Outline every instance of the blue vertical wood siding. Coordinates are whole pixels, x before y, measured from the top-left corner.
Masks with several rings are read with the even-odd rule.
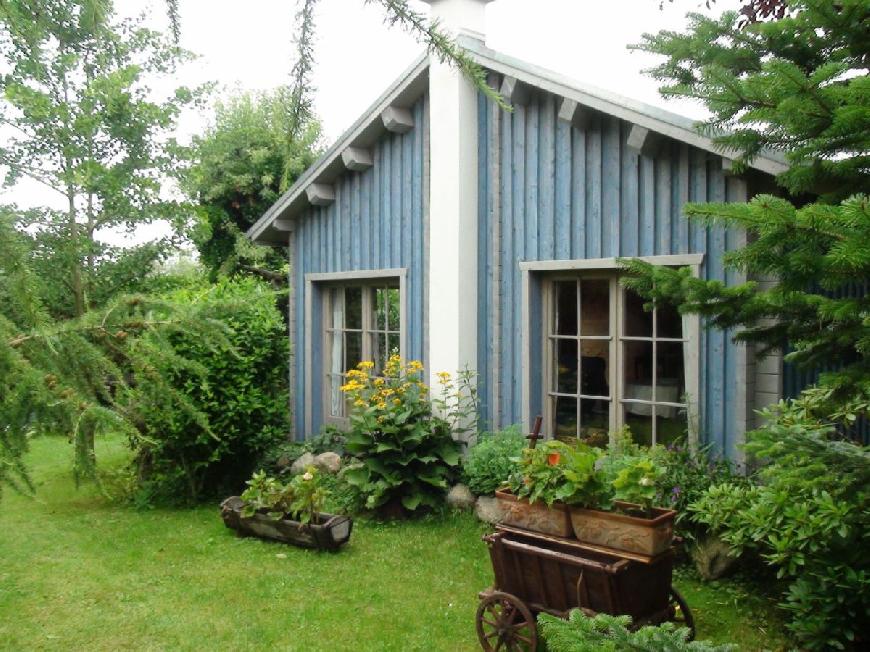
[[[701,274],[707,279],[734,280],[724,267],[724,252],[736,246],[736,236],[719,227],[703,227],[682,218],[681,209],[686,202],[724,201],[732,198],[735,182],[723,175],[720,157],[668,139],[655,157],[640,156],[625,145],[631,124],[606,115],[595,114],[584,131],[558,119],[559,98],[538,91],[527,106],[497,114],[488,100],[479,100],[480,247],[478,337],[483,422],[492,428],[520,422],[522,415],[522,355],[520,337],[522,318],[520,261],[705,253]],[[733,457],[738,436],[734,409],[738,355],[730,333],[703,329],[700,345],[700,437],[719,451]],[[542,362],[537,347],[532,347],[530,364],[532,415],[541,409],[538,389]],[[530,286],[532,309],[539,303],[535,283]],[[498,296],[500,311],[493,311],[493,299]],[[501,387],[495,398],[486,387]],[[500,242],[485,241],[499,232]],[[539,334],[531,333],[533,343],[539,341]],[[494,250],[500,260],[489,259]]]
[[[310,273],[341,272],[395,268],[407,268],[406,356],[411,359],[423,359],[424,326],[423,299],[426,276],[423,246],[424,222],[424,204],[425,135],[428,131],[428,100],[423,96],[411,109],[416,125],[406,134],[385,133],[372,148],[373,167],[363,172],[348,171],[335,182],[335,200],[329,207],[311,207],[298,219],[293,254],[296,317],[294,338],[295,352],[294,424],[297,440],[318,433],[323,423],[322,406],[323,374],[321,344],[322,320],[319,295],[312,297],[312,315],[306,315],[305,275]],[[312,327],[311,350],[306,350],[306,325],[309,321]],[[312,365],[311,387],[307,387],[306,369],[309,361]],[[311,410],[311,432],[306,431],[306,413]]]

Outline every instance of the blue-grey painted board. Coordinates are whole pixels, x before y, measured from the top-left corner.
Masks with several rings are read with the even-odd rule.
[[[415,128],[404,135],[385,133],[373,147],[373,167],[362,172],[347,172],[335,181],[336,200],[328,207],[312,207],[299,218],[296,229],[294,259],[294,274],[296,318],[294,338],[295,352],[294,422],[297,439],[318,433],[322,425],[322,396],[324,373],[321,348],[323,322],[320,313],[321,298],[317,286],[311,299],[312,314],[306,316],[305,275],[310,273],[339,272],[401,268],[407,268],[407,313],[406,354],[409,359],[422,359],[424,330],[423,295],[426,278],[423,247],[425,142],[424,135],[428,129],[428,114],[425,97],[417,101],[411,109],[415,119]],[[306,430],[306,410],[311,410],[311,433]],[[310,340],[305,331],[308,322],[313,326]],[[312,369],[310,387],[306,374],[308,363]],[[311,351],[305,347],[311,341]]]
[[[480,195],[498,197],[499,215],[484,201],[480,201],[479,230],[483,237],[493,237],[492,220],[501,219],[500,242],[480,246],[481,261],[487,261],[488,252],[497,249],[501,265],[499,275],[493,275],[491,264],[479,267],[487,273],[479,281],[478,348],[482,388],[498,381],[502,390],[495,406],[484,400],[480,413],[485,424],[501,427],[522,420],[522,356],[520,336],[523,320],[520,261],[695,253],[704,253],[703,278],[731,280],[724,267],[724,252],[737,246],[736,235],[719,227],[704,227],[687,221],[681,213],[686,202],[723,201],[731,198],[719,157],[681,143],[666,141],[654,157],[639,155],[625,145],[631,125],[611,116],[596,115],[584,131],[558,119],[558,100],[540,91],[527,105],[501,114],[497,129],[487,116],[492,109],[488,101],[479,101]],[[733,458],[737,439],[735,401],[738,354],[730,333],[703,330],[700,345],[701,440]],[[532,415],[539,410],[540,350],[530,350]],[[533,277],[530,289],[533,316],[540,308],[539,287]],[[497,295],[501,304],[498,323],[494,320],[493,299]],[[534,329],[541,319],[534,318],[529,320]],[[498,346],[498,356],[493,355],[492,344]]]

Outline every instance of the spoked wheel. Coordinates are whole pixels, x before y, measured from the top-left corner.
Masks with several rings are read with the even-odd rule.
[[[673,586],[670,590],[669,621],[674,623],[679,627],[687,627],[690,631],[690,640],[694,640],[696,631],[693,616],[685,600]]]
[[[487,652],[535,652],[537,645],[537,633],[535,619],[528,607],[518,598],[510,594],[496,591],[483,596],[477,611],[476,626],[479,640],[483,649]]]

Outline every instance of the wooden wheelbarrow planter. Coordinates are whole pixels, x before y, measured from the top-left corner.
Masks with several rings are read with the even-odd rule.
[[[242,535],[258,537],[287,543],[305,548],[336,550],[350,539],[353,523],[351,517],[322,513],[317,514],[317,523],[305,524],[287,519],[273,519],[264,514],[255,514],[250,517],[243,516],[241,511],[244,503],[240,497],[232,496],[221,503],[221,516],[226,526]]]
[[[484,537],[490,553],[495,579],[493,587],[481,592],[475,624],[483,650],[535,650],[537,645],[536,616],[542,611],[566,619],[571,609],[579,609],[590,617],[600,613],[631,616],[634,627],[671,621],[688,627],[694,637],[694,622],[688,606],[671,584],[674,555],[672,548],[654,557],[646,557],[509,527],[500,526],[495,533]]]

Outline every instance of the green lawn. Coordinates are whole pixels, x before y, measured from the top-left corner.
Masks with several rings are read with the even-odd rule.
[[[62,439],[36,439],[29,460],[37,485],[37,498],[31,499],[5,491],[0,506],[0,648],[14,650],[46,649],[225,650],[270,649],[299,650],[477,650],[473,624],[477,592],[491,581],[489,561],[480,537],[484,530],[470,515],[384,525],[366,521],[356,523],[351,543],[339,554],[323,554],[236,536],[222,525],[215,505],[195,509],[138,511],[104,498],[90,486],[76,491],[70,477],[70,446]],[[704,585],[686,574],[676,582],[697,615],[700,637],[737,642],[744,650],[783,649],[768,603],[737,588],[725,590]],[[97,453],[103,468],[118,467],[126,458],[122,441],[101,442]]]

